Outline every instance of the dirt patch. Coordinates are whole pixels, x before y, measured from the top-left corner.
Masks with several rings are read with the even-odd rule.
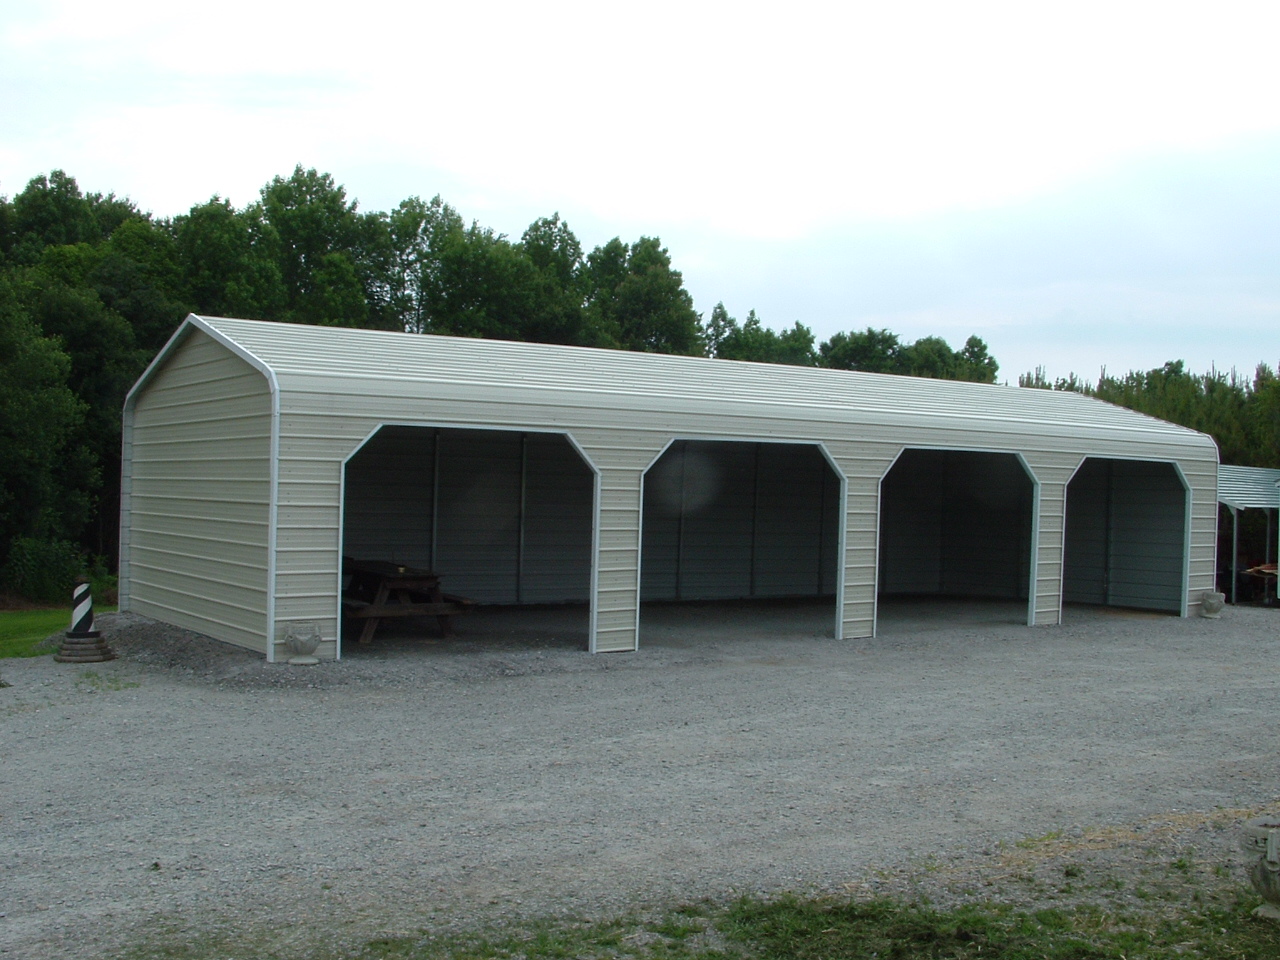
[[[1073,611],[1063,628],[1034,628],[999,622],[897,624],[882,640],[832,641],[827,607],[722,607],[647,615],[641,653],[588,656],[572,622],[521,615],[432,644],[393,631],[339,663],[295,668],[129,614],[98,618],[119,660],[94,666],[56,664],[51,657],[5,662],[0,717],[4,780],[0,811],[0,951],[26,958],[99,957],[153,930],[281,931],[293,944],[313,937],[333,945],[385,933],[547,914],[607,915],[683,899],[788,890],[862,894],[923,891],[933,898],[999,896],[1038,902],[1101,896],[1150,898],[1185,876],[1243,880],[1235,828],[1251,814],[1277,811],[1280,622],[1274,610],[1230,609],[1217,621]]]

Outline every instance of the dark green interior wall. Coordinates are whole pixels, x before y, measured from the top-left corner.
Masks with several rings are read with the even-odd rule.
[[[344,503],[344,554],[362,559],[377,559],[437,570],[448,591],[488,603],[537,603],[582,602],[589,600],[594,476],[565,437],[553,434],[395,426],[382,428],[347,464]]]
[[[1068,486],[1064,548],[1063,597],[1064,601],[1180,612],[1183,592],[1187,493],[1172,464],[1087,457]]]
[[[836,590],[839,535],[839,479],[816,446],[797,444],[683,440],[674,442],[644,477],[641,595],[643,600],[678,600],[830,595]]]
[[[886,594],[961,596],[1026,599],[1029,591],[1034,484],[1015,455],[964,451],[905,450],[881,483],[880,592]]]

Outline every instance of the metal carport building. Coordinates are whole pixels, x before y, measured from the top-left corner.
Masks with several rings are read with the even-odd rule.
[[[1273,510],[1280,516],[1280,469],[1229,465],[1223,464],[1218,467],[1218,500],[1230,513],[1232,524],[1231,549],[1229,567],[1231,584],[1228,595],[1232,603],[1236,603],[1240,577],[1239,556],[1239,513],[1251,509],[1262,509],[1266,517],[1266,528],[1264,540],[1264,562],[1270,564],[1273,560],[1272,545],[1274,538]]]
[[[1028,624],[1058,624],[1064,599],[1157,609],[1186,616],[1214,586],[1217,449],[1205,435],[1072,393],[605,350],[200,317],[189,316],[127,396],[124,415],[119,607],[262,652],[274,661],[290,621],[319,621],[324,639],[320,655],[341,656],[341,557],[358,552],[442,569],[453,591],[496,603],[589,601],[591,651],[636,650],[641,600],[831,595],[835,637],[874,637],[878,594],[992,596],[1025,601]]]

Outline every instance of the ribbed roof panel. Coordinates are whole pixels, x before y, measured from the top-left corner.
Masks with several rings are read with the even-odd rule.
[[[954,421],[990,431],[1003,422],[1019,432],[1042,430],[1111,439],[1124,434],[1203,448],[1213,441],[1193,431],[1076,393],[887,375],[565,346],[204,317],[196,319],[272,368],[285,391],[291,376],[369,379],[371,392],[376,382],[491,387],[528,393],[528,402],[579,395],[580,400],[646,410],[678,406],[694,413],[733,402],[746,416],[805,415],[824,421],[894,423]]]
[[[1263,468],[1228,465],[1218,465],[1218,502],[1239,509],[1280,508],[1280,469]]]

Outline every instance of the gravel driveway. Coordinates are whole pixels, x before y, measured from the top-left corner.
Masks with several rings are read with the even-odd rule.
[[[577,649],[576,618],[561,623],[555,614],[495,614],[488,643],[467,638],[424,645],[389,633],[341,662],[309,667],[265,664],[255,656],[133,615],[103,616],[99,623],[120,659],[94,666],[56,664],[51,657],[0,662],[0,825],[0,952],[29,959],[95,957],[156,930],[278,930],[298,938],[356,939],[390,931],[544,914],[603,915],[682,899],[783,890],[845,890],[932,862],[982,857],[1024,838],[1138,827],[1157,818],[1179,818],[1228,858],[1233,845],[1216,810],[1274,808],[1280,791],[1280,612],[1229,608],[1219,621],[1080,609],[1060,629],[889,616],[880,640],[823,639],[830,608],[774,605],[653,610],[640,654],[590,656]]]

